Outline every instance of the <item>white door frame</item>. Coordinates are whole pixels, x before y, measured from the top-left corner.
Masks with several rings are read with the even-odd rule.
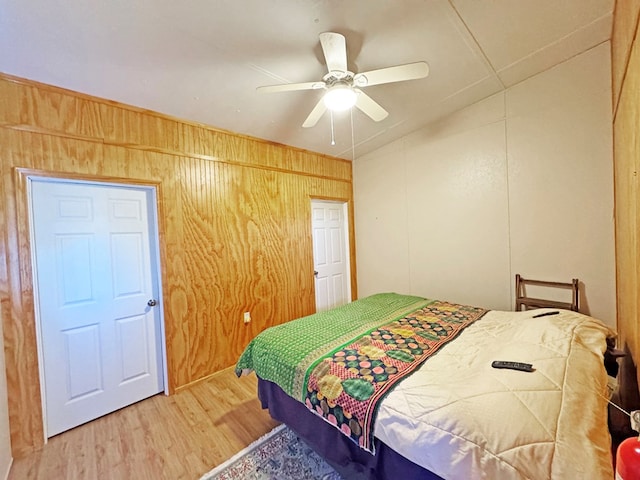
[[[164,385],[164,394],[169,396],[166,343],[166,334],[165,329],[162,286],[162,275],[159,238],[157,202],[157,186],[149,185],[133,184],[71,178],[66,178],[59,176],[50,176],[39,174],[28,174],[27,179],[27,188],[30,248],[31,252],[32,276],[36,338],[43,424],[44,443],[48,443],[46,396],[46,384],[44,374],[44,364],[42,330],[41,318],[39,305],[38,278],[34,232],[35,232],[32,198],[32,180],[51,183],[68,183],[105,186],[142,190],[149,194],[150,198],[148,209],[149,222],[153,235],[150,235],[151,256],[155,266],[154,277],[156,284],[154,288],[158,291],[159,332],[161,347],[160,357],[162,374]]]

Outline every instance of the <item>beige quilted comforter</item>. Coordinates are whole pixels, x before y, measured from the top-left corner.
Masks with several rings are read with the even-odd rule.
[[[579,313],[561,310],[559,315],[531,318],[538,311],[521,312],[490,312],[465,330],[455,342],[451,342],[396,388],[381,404],[375,426],[375,435],[402,455],[446,479],[609,479],[613,478],[607,418],[607,375],[603,366],[605,338],[614,334],[599,321]],[[506,360],[532,363],[536,371],[531,373],[491,368],[492,360]]]

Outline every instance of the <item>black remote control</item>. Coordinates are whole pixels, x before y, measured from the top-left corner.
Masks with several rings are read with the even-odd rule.
[[[506,369],[510,369],[528,372],[533,372],[534,370],[532,364],[510,361],[493,361],[491,365],[493,368]]]
[[[556,315],[559,314],[559,311],[549,311],[551,312],[546,312],[538,314],[532,316],[532,318],[538,318],[546,316]]]

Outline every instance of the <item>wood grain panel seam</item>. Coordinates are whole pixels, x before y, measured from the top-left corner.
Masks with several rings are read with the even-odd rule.
[[[94,143],[104,144],[105,143],[103,139],[94,137],[74,134],[70,134],[65,132],[43,128],[31,125],[24,124],[0,123],[0,128],[3,128],[22,132],[53,136],[55,137],[86,141]]]
[[[175,150],[129,143],[114,142],[94,137],[70,134],[56,130],[52,130],[25,124],[19,124],[1,123],[0,128],[55,137],[92,142],[108,146],[120,147],[134,150],[164,154],[180,157],[210,161],[225,164],[281,173],[290,174],[327,180],[342,182],[348,184],[352,182],[351,178],[346,178],[288,169],[233,160],[224,159],[216,156],[186,152],[177,151]]]

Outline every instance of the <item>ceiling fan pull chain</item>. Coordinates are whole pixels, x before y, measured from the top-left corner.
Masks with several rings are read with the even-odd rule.
[[[354,130],[353,113],[353,109],[351,109],[350,114],[351,134],[352,157],[352,161],[355,161],[355,143]]]
[[[334,128],[334,122],[333,113],[330,109],[330,116],[331,134],[331,145],[335,145]]]

